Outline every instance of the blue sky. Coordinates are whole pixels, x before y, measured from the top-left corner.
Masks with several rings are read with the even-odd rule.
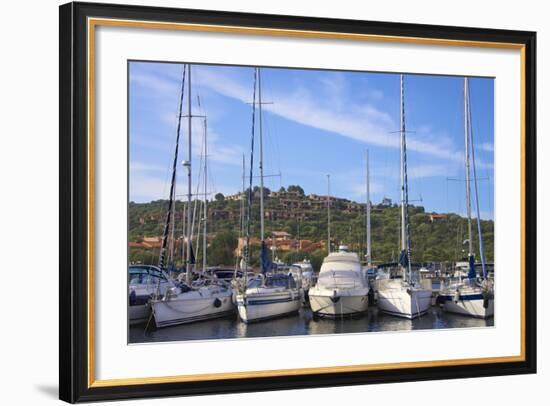
[[[331,174],[331,194],[361,202],[365,202],[365,153],[369,149],[371,172],[371,200],[377,204],[384,196],[399,201],[399,74],[262,68],[262,101],[273,103],[264,105],[264,173],[272,176],[265,179],[266,187],[277,190],[282,186],[299,183],[307,193],[326,194],[326,175]],[[422,205],[429,211],[465,213],[464,170],[463,77],[405,75],[405,100],[409,177],[409,197],[413,204]],[[177,111],[183,65],[167,63],[129,62],[129,83],[130,200],[140,203],[167,197],[177,123]],[[253,68],[205,65],[192,65],[193,113],[208,116],[209,193],[234,194],[241,188],[242,154],[249,161]],[[470,78],[473,126],[482,218],[493,218],[494,83],[491,78]],[[193,121],[193,147],[194,185],[198,181],[203,135],[203,121],[197,117]],[[187,125],[184,121],[179,162],[187,156]],[[178,194],[183,194],[186,186],[184,173],[180,164],[178,178]]]

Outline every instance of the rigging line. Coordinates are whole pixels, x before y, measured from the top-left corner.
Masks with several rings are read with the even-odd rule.
[[[169,206],[168,208],[167,217],[164,230],[159,257],[159,268],[164,270],[165,264],[166,246],[168,233],[170,224],[171,223],[172,207],[174,199],[175,190],[175,186],[177,167],[178,153],[181,125],[181,119],[179,117],[176,135],[176,144],[172,169]],[[183,104],[185,77],[186,68],[184,64],[182,78],[181,92],[179,104],[179,116],[181,117],[181,113]]]
[[[187,169],[187,190],[188,194],[187,199],[187,215],[186,224],[187,228],[186,233],[187,238],[186,241],[186,257],[185,261],[186,277],[186,283],[190,286],[192,281],[191,246],[191,210],[192,188],[192,110],[191,65],[188,63],[188,74],[187,109],[188,109],[187,113],[188,117],[187,121],[188,129],[187,127],[188,135],[187,145],[188,151],[188,159],[184,164]]]
[[[158,232],[162,232],[165,221],[162,218],[164,213],[170,208],[169,199],[168,200],[165,207],[162,203],[159,205],[158,212],[159,216],[158,217],[157,225],[155,228],[155,234],[157,233],[157,228],[161,228]],[[167,185],[168,185],[171,173],[171,166],[169,162],[165,169],[164,176],[164,180],[162,188],[162,192],[161,196],[165,196],[167,192]],[[152,265],[154,261],[155,256],[157,256],[156,249],[151,249],[151,255],[150,264]],[[169,151],[171,153],[168,155],[174,155],[176,144],[172,144]],[[176,116],[176,125],[178,125],[178,119]],[[158,256],[160,256],[160,247],[159,249]]]
[[[482,265],[482,271],[484,280],[487,276],[485,262],[484,248],[482,232],[481,223],[479,203],[479,199],[478,186],[476,176],[475,150],[474,146],[473,127],[471,117],[470,85],[468,80],[467,84],[468,92],[468,101],[467,108],[469,119],[469,127],[470,145],[472,157],[472,167],[474,179],[475,198],[477,215],[477,222],[479,245],[480,257]]]
[[[197,225],[197,227],[195,250],[197,257],[200,250],[201,224],[203,214],[203,207],[202,200],[199,198],[194,201],[192,232],[191,238],[193,239],[195,231],[195,221]],[[198,177],[196,191],[196,195],[200,197],[199,191],[201,184],[202,176],[206,176],[203,174],[204,168],[203,162],[206,161],[206,139],[203,134],[199,166]],[[199,206],[198,221],[196,221],[196,213],[197,205]],[[206,194],[202,197],[206,200],[208,198]]]
[[[207,262],[207,236],[208,228],[207,230],[208,208],[207,202],[208,200],[207,192],[208,180],[208,151],[207,146],[207,120],[208,119],[204,118],[204,175],[204,190],[205,194],[204,198],[204,202],[203,235],[203,272],[206,272]]]
[[[404,75],[400,74],[401,84],[401,127],[402,133],[401,137],[402,161],[402,186],[403,190],[402,203],[402,208],[403,212],[402,215],[403,221],[402,240],[402,247],[406,248],[408,274],[409,282],[412,275],[411,263],[410,240],[410,231],[408,207],[408,185],[407,162],[406,135],[405,118],[405,106],[404,83]]]
[[[281,172],[280,167],[280,151],[277,138],[272,135],[277,133],[276,132],[273,127],[270,115],[265,115],[264,113],[263,118],[267,132],[269,142],[271,146],[272,153],[271,155],[275,154],[277,157],[279,172]],[[268,82],[263,84],[264,93],[272,95],[273,93],[271,85],[271,82],[267,81]],[[261,103],[268,105],[274,105],[274,102]],[[268,69],[263,69],[263,73],[268,72]],[[268,100],[271,100],[270,96],[265,98]],[[266,111],[270,112],[269,106]],[[269,162],[271,165],[273,160]],[[267,87],[267,93],[265,90]]]
[[[244,257],[245,261],[245,267],[244,271],[245,275],[245,289],[248,282],[248,269],[250,262],[250,223],[251,217],[252,195],[254,160],[254,149],[255,127],[256,99],[257,70],[254,68],[253,82],[254,86],[253,87],[252,114],[251,136],[249,176],[249,186],[247,196],[246,221],[246,238],[245,253]]]
[[[273,126],[270,114],[264,114],[263,118],[266,131],[265,131],[268,142],[272,153],[270,154],[271,158],[275,155],[276,157],[276,162],[279,175],[281,174],[281,156],[280,149],[277,137],[273,136],[277,133],[273,130]],[[273,163],[274,159],[272,159],[268,163],[268,168],[270,172],[275,172]],[[279,189],[282,185],[281,178],[279,178]]]
[[[202,178],[203,164],[204,140],[201,146],[201,151],[200,155],[199,168],[197,176],[197,183],[195,196],[200,196],[199,191],[201,183]],[[194,237],[194,233],[196,216],[197,205],[200,200],[196,198],[193,202],[193,211],[191,229],[191,241],[192,241]]]
[[[210,185],[214,185],[212,177],[211,165],[207,158],[207,149],[206,130],[207,110],[205,102],[201,97],[202,86],[199,83],[197,94],[197,102],[199,109],[200,114],[203,118],[203,143],[204,165],[202,165],[203,160],[201,154],[201,166],[203,169],[204,175],[204,181]],[[207,201],[209,193],[209,190],[204,189],[204,206],[207,207]],[[204,212],[205,219],[208,214],[205,207]],[[201,184],[200,177],[197,186]],[[200,228],[200,221],[199,226]],[[198,244],[197,249],[198,251]]]

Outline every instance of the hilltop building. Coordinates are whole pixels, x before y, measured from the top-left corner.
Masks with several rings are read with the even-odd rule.
[[[381,205],[387,207],[393,206],[392,205],[392,199],[386,197],[385,196],[380,204]]]
[[[432,213],[434,214],[430,214],[429,217],[431,223],[438,222],[446,222],[448,217],[447,216],[446,214],[438,214]]]

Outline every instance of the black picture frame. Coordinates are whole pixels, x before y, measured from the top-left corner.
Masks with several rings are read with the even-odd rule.
[[[153,397],[228,393],[398,382],[536,373],[536,269],[536,32],[533,32],[334,19],[151,7],[85,3],[68,3],[60,7],[60,30],[59,39],[60,61],[60,102],[59,109],[60,137],[60,197],[59,213],[60,223],[59,315],[60,319],[59,364],[59,398],[68,402],[76,402]],[[519,44],[523,46],[525,55],[524,108],[524,214],[523,223],[525,232],[523,265],[525,269],[524,292],[525,315],[524,322],[524,360],[516,362],[408,368],[362,372],[346,372],[215,380],[209,381],[161,383],[94,387],[89,385],[88,320],[88,282],[86,269],[88,265],[88,239],[87,138],[88,113],[87,106],[87,21],[88,17],[97,17],[181,23],[189,23],[363,34],[388,36]]]

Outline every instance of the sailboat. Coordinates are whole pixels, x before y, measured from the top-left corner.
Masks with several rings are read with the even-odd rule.
[[[337,252],[330,252],[330,177],[328,177],[327,217],[328,223],[328,256],[324,258],[316,285],[309,290],[309,299],[312,312],[317,316],[333,317],[358,314],[365,312],[368,308],[368,283],[363,272],[359,258],[357,254],[349,251],[347,246],[341,244]]]
[[[396,279],[383,279],[377,280],[378,302],[378,307],[381,311],[395,316],[413,319],[427,313],[431,305],[431,298],[432,294],[431,289],[425,289],[420,286],[419,282],[413,278],[411,266],[410,243],[410,236],[408,212],[408,188],[406,142],[405,118],[404,103],[404,75],[400,74],[400,90],[401,106],[400,113],[401,129],[400,133],[401,181],[401,250],[399,261],[402,273],[402,278]]]
[[[261,241],[260,264],[260,274],[249,280],[248,272],[244,272],[245,286],[242,292],[236,296],[238,311],[241,320],[246,323],[264,320],[298,312],[301,306],[302,293],[291,274],[274,272],[274,268],[269,257],[268,248],[265,241],[264,216],[264,194],[263,153],[262,109],[261,88],[261,68],[255,68],[254,75],[254,86],[252,108],[252,127],[249,184],[247,200],[246,227],[246,240],[244,260],[244,269],[247,270],[250,262],[250,225],[251,217],[253,169],[256,101],[256,88],[258,90],[259,130],[260,156],[259,160],[260,178],[260,237]]]
[[[162,272],[158,267],[151,265],[146,265],[138,264],[129,266],[129,299],[128,316],[130,325],[146,322],[150,319],[151,309],[149,303],[152,297],[165,294],[168,289],[175,286],[173,281],[170,278],[167,272]]]
[[[201,286],[194,286],[192,282],[194,259],[191,243],[192,226],[191,217],[191,203],[192,199],[191,182],[191,159],[192,155],[191,144],[192,111],[191,94],[191,65],[184,65],[182,76],[182,81],[179,110],[176,143],[173,164],[168,211],[164,231],[159,261],[159,267],[162,271],[165,267],[164,260],[166,252],[166,242],[172,218],[172,208],[175,203],[176,174],[184,92],[186,66],[188,73],[187,79],[188,101],[188,160],[183,163],[187,170],[188,181],[186,234],[183,239],[186,243],[185,274],[185,281],[179,281],[176,286],[168,289],[164,295],[151,300],[151,306],[156,326],[163,327],[187,323],[226,316],[234,312],[234,306],[231,299],[232,291],[228,284],[213,279]]]
[[[466,198],[468,229],[468,276],[464,279],[460,275],[458,280],[452,281],[440,291],[438,302],[441,303],[444,311],[482,318],[487,318],[494,315],[494,295],[492,282],[487,276],[480,217],[478,192],[472,129],[470,100],[468,80],[467,76],[464,80],[464,118],[465,152]],[[482,270],[482,279],[478,282],[475,268],[475,260],[473,250],[473,240],[471,210],[470,169],[470,152],[474,179],[475,198],[477,213],[477,227]]]

